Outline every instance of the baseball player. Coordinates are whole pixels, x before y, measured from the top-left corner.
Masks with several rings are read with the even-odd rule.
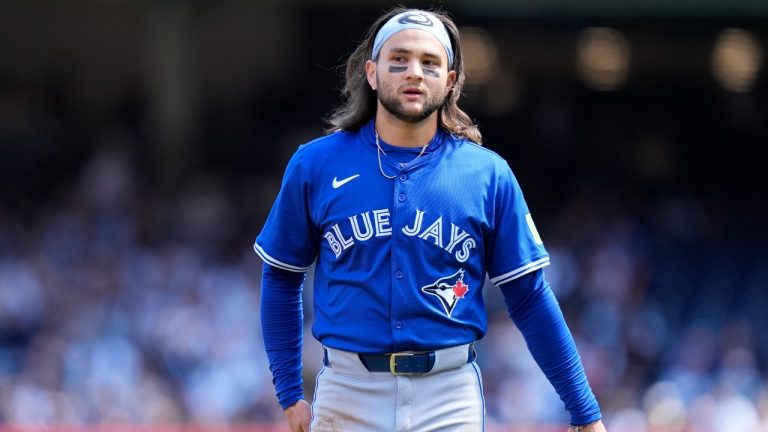
[[[510,315],[525,337],[530,351],[559,394],[571,416],[571,431],[604,431],[599,407],[586,379],[574,342],[542,270],[550,262],[514,175],[503,158],[481,146],[481,133],[457,104],[465,77],[459,34],[456,25],[443,13],[395,8],[377,20],[346,64],[345,104],[332,113],[330,134],[301,146],[289,161],[278,197],[253,248],[264,262],[261,311],[264,340],[278,397],[292,431],[483,431],[485,414],[481,375],[475,360],[474,342],[486,334],[487,322],[481,290],[487,277],[502,290]],[[324,367],[319,374],[312,407],[304,399],[302,387],[302,289],[305,272],[314,264],[314,335],[324,347]]]

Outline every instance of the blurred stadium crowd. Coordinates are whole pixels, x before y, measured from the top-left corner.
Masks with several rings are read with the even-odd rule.
[[[135,143],[126,129],[110,129],[70,179],[44,189],[38,181],[54,165],[45,159],[62,144],[56,139],[60,122],[39,98],[7,90],[0,95],[0,136],[3,202],[0,214],[0,417],[5,422],[60,423],[101,422],[270,422],[280,417],[259,335],[259,263],[249,246],[259,224],[245,219],[254,205],[266,213],[275,185],[246,194],[242,185],[229,187],[214,176],[193,177],[178,195],[166,196],[148,186],[131,151]],[[655,219],[640,218],[627,210],[618,191],[608,184],[586,184],[546,213],[542,230],[554,261],[546,273],[566,313],[611,430],[641,430],[654,425],[682,431],[685,425],[720,431],[764,430],[768,425],[768,389],[764,364],[767,357],[768,251],[764,243],[730,239],[697,199],[683,195],[658,200]],[[548,424],[568,421],[557,397],[533,362],[507,315],[495,287],[485,287],[492,322],[489,337],[480,344],[489,420],[504,424]],[[307,380],[309,392],[320,357],[307,331]]]
[[[250,247],[273,200],[285,158],[299,142],[295,125],[311,125],[298,135],[319,132],[320,119],[310,114],[288,120],[273,112],[271,99],[253,111],[271,124],[269,144],[244,153],[255,160],[234,160],[188,174],[172,187],[160,187],[146,159],[151,142],[141,128],[142,109],[134,107],[106,127],[90,131],[69,113],[70,103],[55,83],[26,82],[0,79],[0,422],[48,424],[132,423],[141,424],[250,422],[270,424],[281,419],[260,337],[259,298],[260,265]],[[531,83],[532,89],[514,114],[478,114],[489,147],[505,156],[521,181],[554,264],[545,272],[564,310],[611,432],[768,431],[768,227],[765,222],[764,157],[768,135],[765,79],[751,95],[735,95],[674,81],[655,88],[653,98],[643,86],[614,95],[587,91],[577,85],[557,86],[546,80]],[[491,329],[479,346],[489,423],[509,426],[568,423],[559,399],[532,360],[493,286],[485,286]],[[305,382],[309,398],[322,356],[306,327]],[[210,114],[202,146],[215,149],[227,123],[216,126],[220,114]],[[483,105],[469,97],[469,111]]]

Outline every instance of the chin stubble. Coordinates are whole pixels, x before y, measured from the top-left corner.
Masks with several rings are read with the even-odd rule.
[[[376,95],[379,101],[386,110],[401,121],[409,123],[419,123],[428,117],[443,105],[447,96],[447,92],[428,99],[418,114],[408,114],[404,112],[403,105],[396,97],[387,97],[383,91],[380,81],[377,85]]]

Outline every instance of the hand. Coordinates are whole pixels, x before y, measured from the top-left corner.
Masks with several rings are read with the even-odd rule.
[[[572,432],[576,431],[581,432],[606,432],[606,429],[601,420],[588,424],[579,428],[573,426],[569,427],[568,432]]]
[[[291,432],[310,432],[311,407],[305,400],[301,399],[294,404],[284,410],[284,413],[287,419]]]

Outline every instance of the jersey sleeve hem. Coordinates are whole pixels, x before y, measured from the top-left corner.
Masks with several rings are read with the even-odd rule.
[[[297,266],[286,263],[276,259],[266,253],[262,247],[257,244],[259,243],[254,243],[254,250],[259,257],[266,263],[275,267],[288,271],[302,273],[307,271],[311,266],[311,264],[305,267]]]
[[[549,255],[526,264],[511,271],[491,278],[491,282],[498,286],[511,281],[534,271],[542,268],[550,264]]]

